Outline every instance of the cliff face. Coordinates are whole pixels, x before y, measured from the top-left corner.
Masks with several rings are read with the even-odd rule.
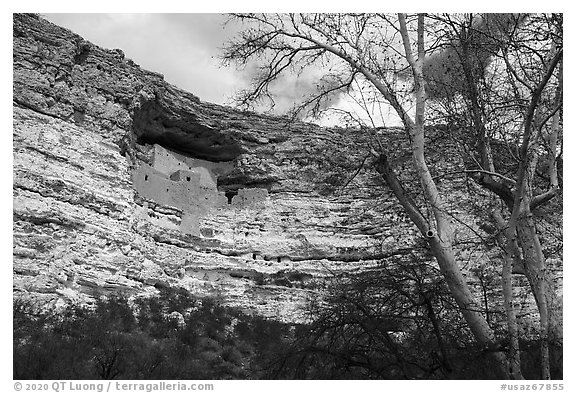
[[[413,228],[377,176],[364,166],[367,156],[366,141],[361,131],[323,128],[201,102],[198,98],[165,82],[160,74],[143,70],[117,50],[104,50],[68,31],[32,15],[14,15],[13,25],[14,277],[14,295],[54,306],[64,302],[89,302],[96,296],[116,291],[143,296],[163,287],[183,287],[198,295],[220,295],[226,304],[284,320],[299,319],[298,307],[321,289],[323,277],[341,270],[360,271],[391,255],[400,255],[419,242]],[[481,230],[457,191],[447,203],[459,219],[457,226],[459,257],[470,271],[486,262],[487,253],[467,241]],[[534,315],[532,302],[519,303],[524,315]],[[399,165],[410,160],[409,153],[392,157]],[[440,149],[438,159],[450,164],[450,156]],[[457,190],[462,184],[444,182],[442,186]],[[519,278],[517,290],[526,293],[526,283]],[[391,129],[389,143],[398,143]]]
[[[31,15],[14,15],[14,35],[14,294],[44,302],[89,301],[92,296],[116,290],[133,294],[151,292],[162,286],[181,286],[197,294],[222,295],[226,303],[275,317],[289,318],[298,305],[314,292],[316,279],[336,269],[357,269],[370,265],[381,254],[411,242],[409,232],[398,227],[399,218],[391,200],[378,207],[386,214],[367,213],[375,202],[371,193],[358,187],[355,179],[341,197],[332,192],[347,181],[346,175],[362,162],[358,139],[348,130],[323,128],[204,103],[196,97],[165,82],[160,74],[142,70],[118,50],[104,50],[63,29]],[[368,175],[361,175],[365,189],[372,187]]]

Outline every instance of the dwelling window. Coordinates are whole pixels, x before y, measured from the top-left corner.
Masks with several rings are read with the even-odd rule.
[[[280,263],[281,261],[281,257],[277,257],[277,262]]]
[[[191,180],[190,176],[187,176],[186,179],[188,182]]]
[[[145,181],[148,181],[148,176],[146,173],[145,177]]]
[[[166,189],[166,192],[170,191],[168,190],[170,189]]]
[[[255,260],[257,259],[257,254],[255,253],[252,254],[252,259]]]
[[[226,191],[225,194],[228,200],[228,204],[232,204],[232,200],[234,196],[238,194],[238,192],[236,191]]]

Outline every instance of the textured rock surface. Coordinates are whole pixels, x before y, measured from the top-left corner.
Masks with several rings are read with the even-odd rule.
[[[323,179],[335,173],[334,168],[357,165],[357,157],[352,153],[344,160],[338,152],[355,144],[343,129],[329,130],[306,124],[289,124],[285,119],[262,116],[200,102],[198,98],[165,83],[160,75],[144,71],[117,51],[100,49],[70,32],[30,15],[14,16],[14,293],[50,301],[90,301],[90,297],[109,291],[146,292],[162,286],[182,286],[198,294],[221,294],[226,302],[273,316],[287,316],[313,292],[313,279],[328,274],[328,269],[365,267],[397,240],[389,234],[383,241],[382,232],[396,225],[397,218],[393,213],[367,224],[363,212],[371,201],[356,198],[350,193],[345,197],[324,197],[319,194],[327,186]],[[227,161],[232,169],[218,179],[218,190],[243,196],[244,189],[265,188],[270,194],[262,203],[216,209],[200,218],[197,236],[180,232],[183,215],[182,205],[160,203],[133,190],[133,173],[141,164],[150,163],[151,144],[158,144],[193,158],[216,162]]]
[[[14,161],[14,295],[54,304],[71,301],[88,302],[94,297],[114,290],[141,295],[166,286],[184,287],[199,295],[221,295],[225,303],[265,315],[291,320],[298,318],[297,307],[321,287],[321,277],[342,269],[356,272],[419,242],[413,228],[373,174],[362,168],[351,182],[347,182],[365,160],[366,149],[360,131],[323,128],[201,102],[198,98],[165,82],[160,74],[143,70],[117,50],[105,50],[64,29],[31,15],[14,15],[13,137]],[[268,195],[259,202],[209,208],[190,219],[185,207],[136,191],[134,176],[140,168],[153,164],[153,145],[176,151],[187,159],[213,163],[210,168],[227,167],[214,176],[217,191],[233,199],[244,198],[247,189],[265,189]],[[469,266],[478,266],[486,261],[484,251],[465,246],[478,227],[472,218],[458,229],[461,259]],[[448,203],[455,215],[466,216],[466,208],[457,197]],[[534,311],[528,301],[525,316]],[[393,159],[410,162],[405,155]]]

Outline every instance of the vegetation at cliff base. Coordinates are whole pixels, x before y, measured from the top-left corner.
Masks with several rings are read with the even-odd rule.
[[[14,303],[14,379],[239,379],[258,378],[259,361],[262,353],[278,352],[284,335],[289,332],[289,325],[243,314],[237,310],[223,307],[214,299],[198,299],[183,291],[166,289],[155,297],[137,299],[133,302],[122,296],[114,296],[97,301],[94,307],[69,306],[61,313],[35,313],[30,306],[20,302]]]
[[[34,312],[31,306],[19,301],[14,303],[14,379],[342,379],[492,379],[498,376],[489,356],[493,349],[479,348],[468,332],[441,279],[429,266],[414,264],[393,272],[372,272],[358,277],[335,277],[327,289],[328,296],[322,301],[307,304],[310,324],[288,324],[244,313],[237,309],[221,306],[216,298],[199,299],[182,290],[163,289],[157,297],[130,299],[119,295],[100,299],[91,307],[70,305],[62,312]],[[525,376],[537,378],[539,367],[538,342],[522,341],[522,368]],[[562,347],[552,347],[552,378],[562,378]]]

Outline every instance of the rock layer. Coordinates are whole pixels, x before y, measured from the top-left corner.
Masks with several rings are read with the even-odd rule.
[[[143,296],[163,287],[183,287],[198,295],[217,295],[227,304],[267,316],[292,321],[301,318],[298,306],[321,291],[323,277],[342,271],[360,272],[391,256],[404,255],[424,248],[414,229],[379,178],[365,164],[368,157],[367,139],[360,130],[320,127],[201,102],[199,98],[165,82],[162,75],[142,69],[118,50],[101,49],[71,32],[33,15],[15,15],[13,20],[14,280],[15,296],[55,305],[65,302],[90,302],[96,296],[116,291]],[[468,244],[480,230],[463,195],[455,191],[447,204],[456,217],[467,217],[465,226],[457,223],[458,252],[469,273],[487,261],[486,252]],[[394,163],[401,168],[409,168],[410,154],[399,148],[398,130],[386,130]],[[155,159],[155,152],[170,152],[174,158],[169,165]],[[532,302],[519,303],[523,315],[534,315]],[[437,150],[444,165],[449,165],[452,157],[443,150]],[[441,185],[456,190],[466,185],[446,181]],[[153,174],[161,188],[144,185]],[[169,196],[160,196],[159,191],[176,187]],[[517,290],[526,291],[526,283],[519,279]],[[196,185],[188,196],[188,180]],[[179,162],[188,168],[172,167]],[[207,197],[211,203],[197,202]]]
[[[142,70],[118,50],[103,50],[76,35],[32,15],[14,15],[14,280],[15,294],[49,302],[88,301],[94,296],[112,291],[123,291],[134,294],[152,292],[163,286],[181,286],[197,294],[221,295],[226,303],[284,319],[290,318],[297,306],[315,292],[313,281],[335,269],[354,269],[373,264],[387,243],[394,244],[395,238],[389,232],[383,242],[382,217],[369,224],[363,215],[371,203],[370,194],[325,197],[326,178],[344,172],[361,161],[352,148],[357,140],[345,130],[324,128],[203,103],[196,97],[164,82],[161,75]],[[137,187],[139,168],[152,167],[154,150],[175,151],[187,160],[208,163],[214,191],[220,198],[220,208],[210,208],[191,219],[189,203],[159,198]],[[265,193],[254,204],[257,189]],[[389,230],[399,219],[392,214]],[[341,150],[351,151],[343,160]],[[165,182],[174,181],[167,172]],[[226,195],[234,202],[228,207]]]

